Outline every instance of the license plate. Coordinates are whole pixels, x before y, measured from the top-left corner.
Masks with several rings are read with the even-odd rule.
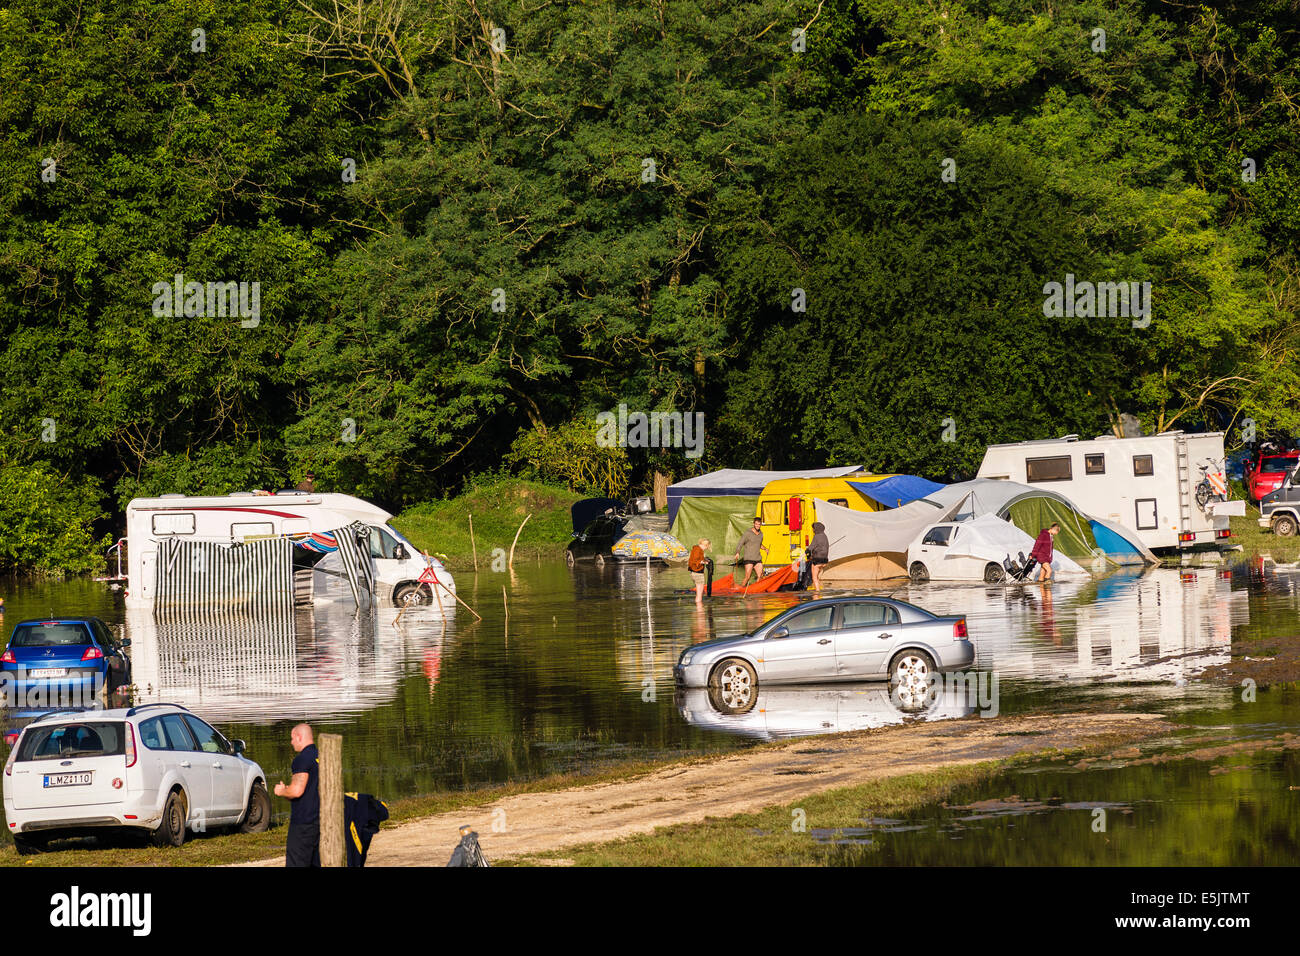
[[[44,788],[50,788],[68,786],[83,786],[92,784],[93,772],[49,774],[44,775]]]
[[[36,678],[42,678],[61,677],[66,676],[66,668],[37,668],[28,671],[28,676]]]

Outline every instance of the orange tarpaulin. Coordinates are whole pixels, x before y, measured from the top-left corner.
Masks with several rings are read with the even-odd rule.
[[[795,583],[797,576],[794,565],[789,565],[765,575],[757,581],[751,579],[747,588],[740,588],[735,585],[735,573],[713,581],[712,588],[713,595],[728,594],[739,594],[768,593],[776,591],[784,585]]]

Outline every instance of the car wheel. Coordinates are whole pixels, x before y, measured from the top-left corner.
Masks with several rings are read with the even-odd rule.
[[[182,792],[174,790],[169,793],[163,809],[162,820],[158,828],[153,831],[153,841],[156,846],[168,846],[179,847],[183,844],[186,833],[187,811],[187,800]]]
[[[710,698],[722,711],[730,713],[743,713],[752,707],[757,697],[757,677],[752,665],[741,659],[733,658],[722,661],[712,673],[710,684]]]
[[[937,674],[933,659],[926,652],[910,649],[899,653],[890,664],[890,693],[896,699],[915,703],[918,697],[928,693]]]
[[[575,567],[576,563],[576,560],[572,550],[566,549],[565,558],[567,567],[571,569]]]
[[[914,561],[909,568],[909,575],[912,581],[916,583],[925,583],[929,581],[930,576],[928,570],[922,561]]]
[[[985,583],[990,584],[997,584],[1002,582],[1005,577],[1005,571],[1002,567],[995,563],[990,562],[985,566],[983,578]]]
[[[432,593],[427,585],[409,582],[398,587],[394,593],[394,604],[400,607],[417,606],[424,606],[432,603]]]
[[[596,568],[603,568],[606,563],[606,558],[603,553],[597,552],[594,556],[593,560]]]
[[[263,832],[268,829],[271,820],[272,810],[270,798],[264,784],[260,780],[255,782],[250,792],[249,801],[247,811],[238,829],[242,833],[250,833]]]
[[[41,837],[28,837],[15,834],[13,838],[16,851],[21,856],[33,855],[46,852],[48,845],[46,839]]]
[[[1272,529],[1275,534],[1282,537],[1287,537],[1294,536],[1297,531],[1297,524],[1296,519],[1288,515],[1280,515],[1273,519],[1272,525]]]

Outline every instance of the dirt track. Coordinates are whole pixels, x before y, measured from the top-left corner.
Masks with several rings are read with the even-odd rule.
[[[633,780],[507,797],[490,805],[428,817],[383,830],[372,846],[367,866],[444,866],[458,840],[460,824],[472,824],[489,861],[649,832],[657,827],[733,815],[788,803],[814,793],[884,778],[1006,757],[1026,752],[1114,743],[1167,733],[1175,728],[1159,714],[1066,714],[944,721],[832,736],[800,739],[783,746],[666,768]],[[279,866],[283,857],[246,865]]]

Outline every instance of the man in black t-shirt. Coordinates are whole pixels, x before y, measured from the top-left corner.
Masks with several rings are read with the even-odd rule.
[[[313,732],[310,725],[303,723],[295,726],[291,732],[291,744],[296,754],[291,766],[292,778],[288,785],[282,782],[276,784],[274,794],[291,800],[291,810],[286,851],[286,867],[319,867],[319,812],[320,806],[318,785],[319,771],[318,751],[314,744]]]

